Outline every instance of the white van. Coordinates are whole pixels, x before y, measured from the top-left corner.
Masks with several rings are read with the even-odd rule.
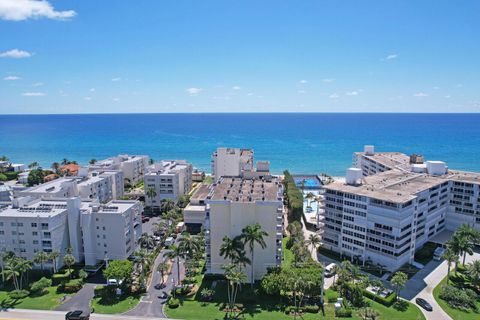
[[[325,275],[326,277],[330,277],[334,275],[335,273],[335,269],[334,271],[336,264],[334,263],[333,263],[329,264],[329,265],[325,267]]]
[[[433,260],[434,259],[436,261],[440,261],[442,258],[445,251],[445,248],[439,247],[437,247],[434,252]]]

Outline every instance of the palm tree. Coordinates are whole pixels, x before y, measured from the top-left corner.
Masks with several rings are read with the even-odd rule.
[[[35,161],[31,163],[27,166],[31,169],[35,169],[39,167],[39,163]]]
[[[155,240],[152,235],[146,234],[148,233],[143,233],[138,240],[138,241],[142,247],[146,247],[147,248],[147,252],[149,252],[151,247],[152,249],[155,244]]]
[[[313,256],[313,252],[316,251],[317,247],[320,246],[321,242],[321,239],[319,235],[315,233],[311,233],[305,243],[307,246],[312,246],[311,252],[312,258]]]
[[[225,259],[229,259],[231,263],[234,263],[241,256],[243,251],[244,251],[244,246],[239,237],[236,237],[232,239],[227,236],[223,236],[225,237],[222,240],[222,244],[220,247],[220,256],[224,257]]]
[[[480,286],[480,260],[475,260],[467,265],[467,272],[466,272],[472,285],[477,287]]]
[[[67,249],[67,253],[68,252],[70,251],[70,253],[65,254],[63,259],[64,263],[67,266],[69,273],[70,278],[72,276],[72,272],[71,267],[75,264],[76,260],[72,253],[71,252],[72,251]]]
[[[96,163],[98,161],[96,159],[92,158],[93,159],[89,160],[89,164],[92,165]]]
[[[148,187],[145,193],[148,199],[149,198],[152,202],[154,197],[155,198],[157,195],[157,193],[154,187]]]
[[[149,254],[147,250],[143,249],[142,249],[136,253],[136,256],[140,265],[141,269],[142,281],[143,284],[145,284],[147,272],[150,266]]]
[[[0,161],[9,161],[8,157],[6,156],[1,156],[0,159]]]
[[[457,264],[459,259],[457,254],[450,248],[447,248],[444,253],[443,256],[443,257],[447,262],[448,266],[447,277],[447,282],[450,277],[451,265],[453,263]]]
[[[67,158],[63,158],[62,162],[61,163],[62,165],[66,165],[70,163],[70,162]]]
[[[165,254],[166,257],[172,260],[174,260],[176,261],[177,273],[177,286],[180,282],[180,258],[183,258],[185,255],[185,253],[180,246],[172,245],[171,248],[171,250]]]
[[[200,243],[195,236],[191,236],[190,234],[186,234],[179,239],[179,245],[188,258],[193,258],[196,252],[197,252],[201,250]]]
[[[12,280],[12,282],[15,288],[15,290],[19,290],[20,287],[18,282],[18,278],[20,275],[19,269],[17,267],[16,263],[12,262],[14,261],[9,261],[5,266],[3,273],[4,275],[6,280]]]
[[[42,251],[39,251],[35,254],[34,261],[36,264],[40,264],[42,272],[43,274],[44,268],[44,263],[49,261],[50,259],[50,258],[48,254],[46,252]]]
[[[170,199],[163,199],[161,202],[162,212],[167,212],[175,208],[175,204],[174,200]]]
[[[268,233],[264,231],[259,223],[252,225],[248,225],[242,229],[242,233],[240,237],[243,241],[244,245],[248,245],[251,255],[251,285],[252,289],[255,281],[254,276],[254,252],[255,244],[258,244],[263,250],[268,246],[263,238],[268,236]]]
[[[53,272],[56,273],[57,271],[57,260],[60,256],[60,252],[58,251],[53,251],[48,254],[49,258],[50,261],[51,259],[53,266]]]
[[[24,276],[28,271],[32,269],[32,262],[22,257],[19,257],[15,259],[16,261],[16,267],[20,274],[20,278],[19,285],[20,283],[19,289],[22,290],[24,280]]]
[[[474,249],[477,236],[475,229],[471,226],[467,224],[464,224],[460,227],[459,227],[455,233],[453,238],[457,237],[461,238],[459,240],[462,251],[463,255],[463,263],[461,264],[465,265],[466,256],[467,252],[469,255],[473,255],[473,249]]]
[[[390,281],[391,283],[395,288],[395,289],[397,296],[397,300],[398,300],[400,291],[405,285],[408,279],[408,276],[404,273],[400,271],[397,271],[393,276]]]
[[[315,194],[314,194],[311,192],[310,192],[306,195],[305,199],[306,198],[308,202],[307,201],[308,206],[310,206],[312,201],[312,200],[316,198]]]
[[[57,174],[60,167],[60,164],[57,162],[53,162],[51,166],[52,170],[53,169]]]
[[[165,262],[160,262],[157,267],[157,270],[160,274],[160,276],[161,282],[159,283],[163,284],[164,282],[163,280],[166,273],[167,272],[169,267],[167,263]]]
[[[228,312],[234,313],[235,302],[240,288],[241,284],[247,280],[245,275],[235,264],[229,264],[223,267],[225,276],[227,280],[227,293],[229,304],[229,308]]]

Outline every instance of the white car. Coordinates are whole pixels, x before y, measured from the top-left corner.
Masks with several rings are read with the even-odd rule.
[[[165,241],[165,246],[168,247],[174,244],[175,240],[173,237],[168,237]]]

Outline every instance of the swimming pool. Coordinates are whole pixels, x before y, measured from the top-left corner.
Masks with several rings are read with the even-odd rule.
[[[315,176],[294,176],[294,180],[297,187],[301,188],[303,183],[305,189],[318,189],[321,187],[321,183],[319,179]]]

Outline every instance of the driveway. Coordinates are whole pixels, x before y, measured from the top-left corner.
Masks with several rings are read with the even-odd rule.
[[[75,310],[90,311],[90,301],[94,296],[94,289],[97,284],[90,283],[86,283],[83,288],[70,298],[64,303],[56,308],[55,310],[62,311],[71,311]]]
[[[424,269],[421,270],[407,282],[405,289],[401,293],[402,297],[414,303],[416,298],[419,297],[425,299],[432,305],[433,311],[429,312],[420,307],[419,307],[427,320],[440,320],[438,319],[447,320],[452,319],[448,314],[444,312],[433,297],[433,290],[447,274],[448,269],[448,265],[446,261],[439,262],[433,260],[426,265]],[[480,259],[480,253],[475,253],[471,256],[467,255],[466,262],[467,263]]]

